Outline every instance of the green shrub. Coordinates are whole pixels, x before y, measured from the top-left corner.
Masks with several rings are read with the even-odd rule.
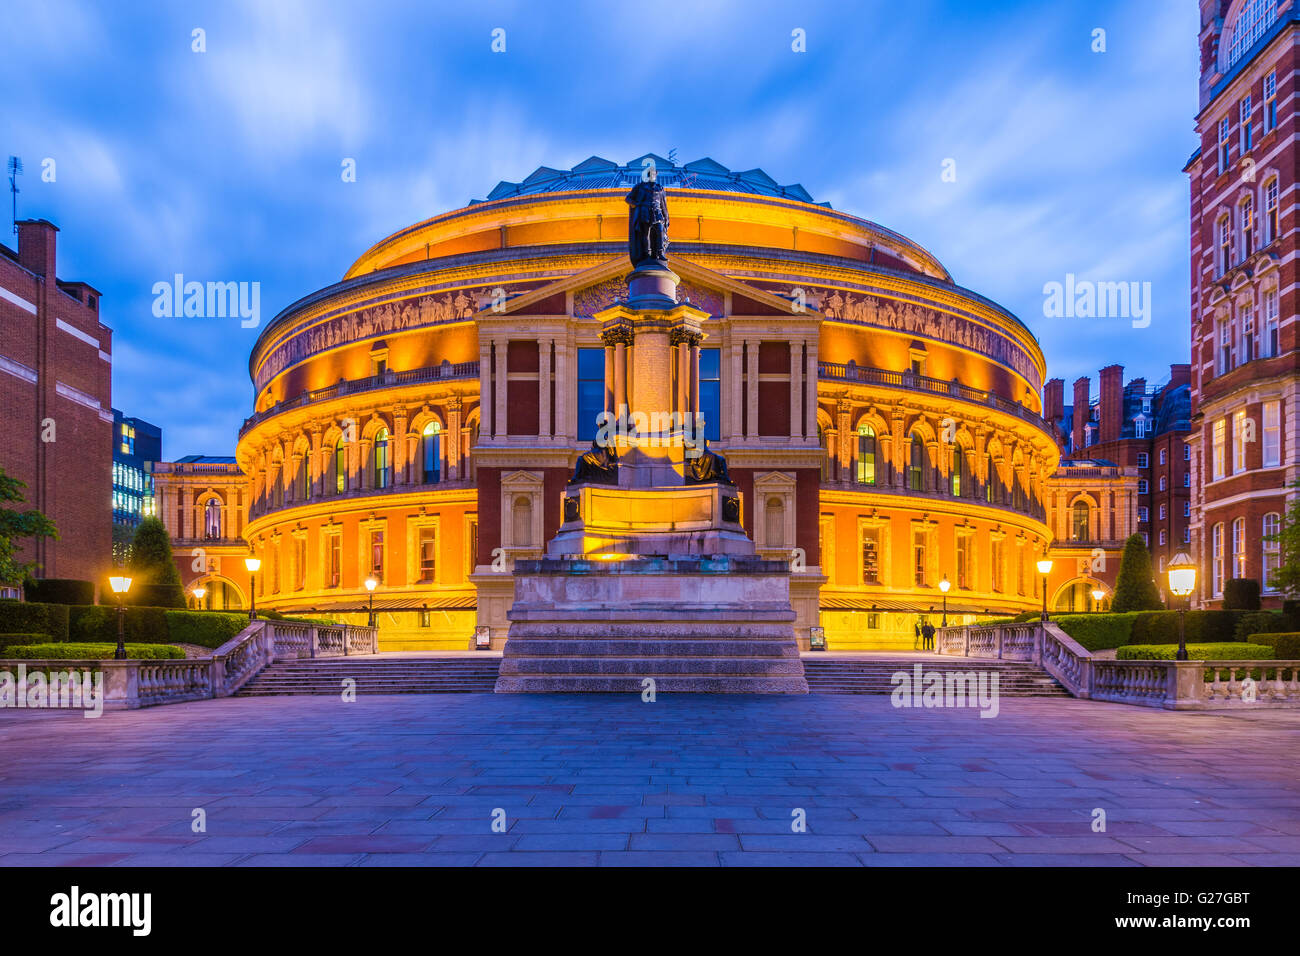
[[[1274,657],[1279,660],[1300,660],[1300,633],[1278,634],[1274,647]]]
[[[166,610],[165,618],[169,642],[192,644],[212,649],[219,647],[236,635],[249,623],[245,614],[221,612]]]
[[[24,659],[77,660],[82,659],[110,660],[114,658],[117,643],[83,643],[62,642],[58,643],[34,644],[10,648],[6,652],[10,657]],[[181,648],[160,644],[126,644],[127,659],[185,659],[185,653]]]
[[[52,641],[67,641],[69,637],[69,609],[67,605],[8,600],[0,600],[0,633],[43,633],[48,635]]]
[[[7,648],[25,645],[50,643],[50,635],[42,633],[0,634],[0,657],[4,657]]]
[[[1126,540],[1122,553],[1111,605],[1112,610],[1117,613],[1157,609],[1163,606],[1155,580],[1149,552],[1141,535],[1135,533]]]
[[[1260,584],[1257,580],[1244,578],[1230,578],[1224,584],[1224,609],[1253,611],[1260,610]]]
[[[1189,660],[1272,659],[1273,649],[1266,646],[1236,642],[1218,643],[1188,644],[1187,648]],[[1116,656],[1117,660],[1172,660],[1176,658],[1177,646],[1168,644],[1150,644],[1142,645],[1134,644],[1118,648]]]
[[[1248,612],[1220,610],[1194,610],[1185,612],[1186,642],[1191,643],[1222,643],[1235,641],[1237,621]],[[1178,611],[1152,611],[1138,614],[1132,625],[1131,642],[1135,644],[1161,644],[1178,642]]]
[[[1286,619],[1281,612],[1273,611],[1251,611],[1242,615],[1234,629],[1234,640],[1246,641],[1252,634],[1265,634],[1282,632],[1291,630]]]
[[[80,642],[117,642],[118,608],[110,605],[92,605],[69,608],[71,639]],[[166,617],[167,609],[155,607],[126,607],[125,612],[125,637],[129,643],[165,643],[169,640]]]
[[[28,582],[23,589],[27,600],[33,602],[68,605],[80,605],[93,604],[95,599],[95,588],[93,582],[76,579],[41,579]]]
[[[1105,613],[1062,615],[1053,618],[1054,622],[1073,639],[1089,651],[1117,648],[1129,642],[1134,621],[1141,612]]]

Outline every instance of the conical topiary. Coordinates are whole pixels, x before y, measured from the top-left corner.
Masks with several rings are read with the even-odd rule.
[[[136,531],[131,547],[130,569],[133,580],[130,595],[131,602],[138,605],[181,608],[187,607],[179,572],[174,562],[169,535],[162,521],[155,517],[149,517],[142,520]]]
[[[1127,539],[1123,550],[1111,607],[1112,612],[1159,610],[1164,607],[1155,581],[1149,552],[1140,534],[1134,534]]]

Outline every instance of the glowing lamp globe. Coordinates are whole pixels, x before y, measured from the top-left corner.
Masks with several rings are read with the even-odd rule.
[[[1169,588],[1170,592],[1179,597],[1186,597],[1194,591],[1197,573],[1197,567],[1186,553],[1178,553],[1167,568]]]
[[[368,577],[364,583],[367,590],[373,593],[379,582],[373,577]]]
[[[119,594],[124,594],[128,592],[132,582],[132,578],[125,576],[114,576],[110,578],[110,585],[113,592]]]
[[[938,586],[941,591],[946,594],[950,589],[951,585],[950,581],[945,577],[939,582]]]
[[[244,561],[246,568],[250,573],[255,573],[260,569],[261,560],[258,558],[250,556],[245,558]]]
[[[1044,558],[1037,561],[1036,564],[1038,572],[1042,575],[1046,576],[1051,572],[1053,565],[1053,559]]]

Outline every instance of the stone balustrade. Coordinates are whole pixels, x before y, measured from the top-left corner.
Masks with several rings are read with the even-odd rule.
[[[348,625],[327,626],[285,621],[255,620],[207,657],[175,660],[0,660],[0,669],[14,674],[21,666],[27,673],[102,672],[103,709],[133,709],[155,705],[231,696],[272,661],[291,658],[344,656],[352,654],[373,654],[377,652],[377,628]]]
[[[1206,661],[1134,660],[1099,660],[1050,621],[1045,624],[1037,623],[947,627],[937,633],[936,650],[947,655],[1029,661],[1043,667],[1075,697],[1175,710],[1194,710],[1260,707],[1300,707],[1300,661],[1238,660]]]

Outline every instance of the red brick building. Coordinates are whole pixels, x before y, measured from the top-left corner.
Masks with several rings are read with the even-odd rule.
[[[1300,40],[1300,14],[1295,3],[1273,0],[1201,0],[1201,78],[1197,129],[1202,144],[1187,163],[1191,194],[1192,372],[1192,541],[1201,569],[1195,601],[1202,606],[1220,606],[1227,578],[1254,578],[1263,584],[1266,606],[1278,606],[1281,596],[1269,588],[1268,571],[1278,561],[1276,544],[1267,540],[1285,512],[1300,461],[1295,428],[1299,379],[1296,318],[1297,44]]]
[[[26,507],[38,509],[55,522],[61,539],[40,541],[20,558],[38,561],[37,577],[86,579],[101,584],[111,560],[112,411],[111,406],[111,331],[99,321],[100,293],[85,283],[59,280],[56,273],[56,226],[44,220],[19,221],[17,251],[0,244],[0,433],[0,467],[26,484]]]
[[[1051,379],[1044,388],[1044,417],[1053,424],[1062,450],[1062,467],[1071,462],[1086,461],[1115,465],[1124,473],[1137,475],[1136,511],[1132,525],[1147,541],[1160,585],[1165,585],[1161,573],[1174,555],[1190,546],[1191,453],[1188,445],[1191,371],[1187,364],[1171,364],[1168,382],[1150,387],[1144,377],[1123,383],[1123,366],[1112,365],[1100,370],[1100,396],[1092,400],[1090,379],[1081,376],[1073,385],[1073,405],[1064,405],[1064,380]],[[1123,541],[1098,542],[1103,550],[1120,549]]]

